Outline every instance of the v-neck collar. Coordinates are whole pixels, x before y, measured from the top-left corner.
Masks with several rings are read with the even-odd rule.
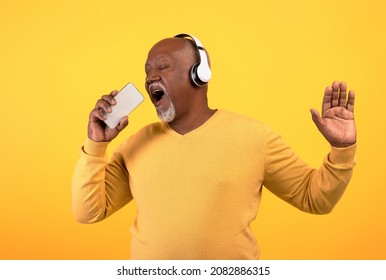
[[[215,113],[206,121],[203,124],[189,132],[185,134],[181,134],[172,129],[168,123],[166,122],[162,122],[164,129],[168,134],[181,139],[184,138],[188,138],[195,135],[196,134],[201,132],[201,131],[206,129],[214,120],[218,118],[218,116],[222,114],[223,112],[223,110],[221,109],[217,109]]]

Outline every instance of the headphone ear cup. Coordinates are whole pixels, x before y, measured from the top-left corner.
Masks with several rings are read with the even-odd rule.
[[[199,64],[195,63],[191,68],[190,73],[190,79],[193,86],[198,87],[205,85],[206,83],[202,81],[201,80],[198,75],[197,72],[197,71]]]

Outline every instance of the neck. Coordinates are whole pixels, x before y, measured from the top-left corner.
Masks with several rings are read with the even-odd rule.
[[[196,129],[205,123],[217,110],[210,109],[210,108],[206,106],[200,109],[194,109],[192,113],[188,113],[176,119],[169,123],[169,125],[173,130],[182,135],[186,134]]]

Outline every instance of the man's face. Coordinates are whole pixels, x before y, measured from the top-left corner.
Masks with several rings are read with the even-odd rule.
[[[188,105],[188,94],[192,87],[189,78],[189,71],[192,64],[192,57],[183,39],[165,39],[156,44],[150,51],[145,66],[146,78],[146,82],[145,86],[151,100],[155,106],[160,119],[167,122],[171,122],[181,113],[182,115]]]

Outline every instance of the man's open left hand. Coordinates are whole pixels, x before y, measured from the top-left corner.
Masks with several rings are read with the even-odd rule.
[[[354,103],[355,95],[353,90],[350,90],[347,95],[347,87],[345,82],[334,81],[332,85],[327,87],[324,94],[322,109],[322,117],[317,110],[311,109],[312,118],[318,129],[331,145],[335,147],[347,147],[356,143],[356,129],[354,119]]]

